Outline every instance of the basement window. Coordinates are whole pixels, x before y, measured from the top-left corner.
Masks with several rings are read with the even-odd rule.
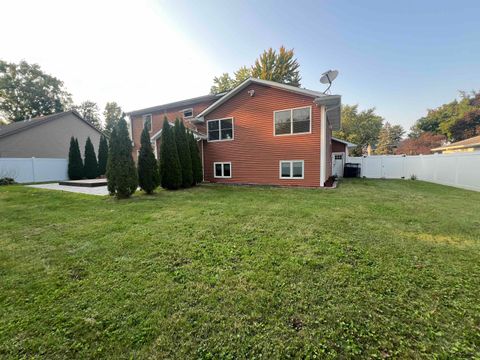
[[[214,177],[217,178],[231,178],[231,162],[215,162],[214,165]]]
[[[152,130],[152,115],[150,114],[148,114],[143,116],[143,124],[144,128],[147,127],[148,131],[151,132]]]
[[[284,160],[280,162],[279,171],[279,175],[280,179],[304,179],[304,160]]]
[[[208,141],[211,142],[216,141],[220,141],[233,140],[234,136],[233,131],[233,118],[224,118],[226,119],[210,120],[207,121],[208,137]]]
[[[311,133],[311,107],[303,107],[301,108],[295,108],[277,111],[274,111],[274,132],[275,136],[286,135]]]

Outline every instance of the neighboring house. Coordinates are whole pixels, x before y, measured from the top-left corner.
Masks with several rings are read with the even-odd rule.
[[[461,152],[467,152],[480,151],[480,135],[474,137],[446,145],[432,149],[430,150],[435,153],[444,153],[442,154]]]
[[[146,109],[130,112],[130,117],[135,158],[140,144],[140,135],[145,123],[151,128],[152,139],[158,156],[160,130],[165,116],[172,122],[180,116],[188,127],[195,130],[201,151],[205,181],[238,184],[253,184],[315,187],[323,186],[332,173],[332,130],[340,129],[340,113],[341,97],[337,95],[326,95],[320,92],[304,89],[269,81],[250,78],[225,94],[211,95]]]
[[[96,153],[98,154],[98,147],[101,135],[101,132],[91,124],[80,116],[76,111],[69,111],[60,113],[44,116],[0,126],[0,157],[9,158],[28,158],[32,157],[41,158],[68,158],[70,140],[71,136],[78,138],[80,149],[83,155],[85,143],[88,136],[90,137],[95,148]]]

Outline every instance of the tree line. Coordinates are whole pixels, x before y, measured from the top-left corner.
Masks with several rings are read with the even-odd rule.
[[[120,198],[129,198],[139,186],[147,194],[152,194],[159,185],[166,189],[173,190],[194,186],[203,180],[203,173],[199,150],[193,133],[185,128],[184,124],[177,118],[173,127],[165,117],[161,134],[160,161],[158,162],[153,151],[148,128],[144,127],[141,136],[141,143],[136,168],[132,155],[133,147],[128,132],[127,123],[122,117],[113,128],[110,137],[106,175],[109,194]]]

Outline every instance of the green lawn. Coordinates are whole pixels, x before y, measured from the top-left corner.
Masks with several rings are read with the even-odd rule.
[[[480,193],[414,181],[358,180],[343,181],[337,190],[324,190],[206,186],[175,192],[160,191],[156,196],[135,195],[131,200],[119,201],[107,198],[13,186],[0,188],[0,358],[228,358],[427,358],[480,358]]]

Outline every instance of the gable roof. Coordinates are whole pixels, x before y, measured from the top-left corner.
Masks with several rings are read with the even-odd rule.
[[[6,137],[29,129],[36,126],[42,125],[46,123],[50,122],[63,117],[67,115],[73,115],[80,119],[101,134],[101,131],[99,130],[89,122],[82,117],[78,112],[74,110],[69,110],[71,111],[62,112],[45,116],[41,116],[0,126],[0,138]]]
[[[346,145],[347,145],[348,148],[356,147],[357,145],[353,143],[334,137],[331,137],[332,140],[335,141],[342,143]]]
[[[459,149],[473,147],[480,147],[480,135],[473,137],[460,141],[432,149],[430,150],[433,151],[437,151],[451,149]]]
[[[215,102],[204,110],[193,119],[194,121],[202,123],[204,122],[204,117],[215,109],[219,107],[248,86],[252,84],[256,84],[271,87],[290,92],[308,96],[314,98],[315,103],[327,106],[329,106],[333,109],[334,106],[340,106],[341,97],[338,95],[327,95],[321,92],[297,87],[272,81],[259,79],[250,77],[233,89],[228,92]],[[340,117],[338,111],[338,116],[333,112],[329,117],[329,119],[335,129],[340,127]]]
[[[192,129],[188,128],[187,129],[187,130],[193,133],[195,138],[200,139],[205,139],[207,138],[206,135]],[[162,128],[150,137],[150,141],[154,141],[161,137],[162,132],[163,128]],[[172,128],[174,125],[175,124],[169,121],[169,124]]]
[[[217,94],[211,94],[193,98],[183,100],[151,107],[127,112],[127,115],[131,116],[135,116],[139,115],[152,113],[167,110],[172,108],[185,107],[193,105],[199,103],[207,101],[216,100],[222,97],[226,93],[221,93]]]

